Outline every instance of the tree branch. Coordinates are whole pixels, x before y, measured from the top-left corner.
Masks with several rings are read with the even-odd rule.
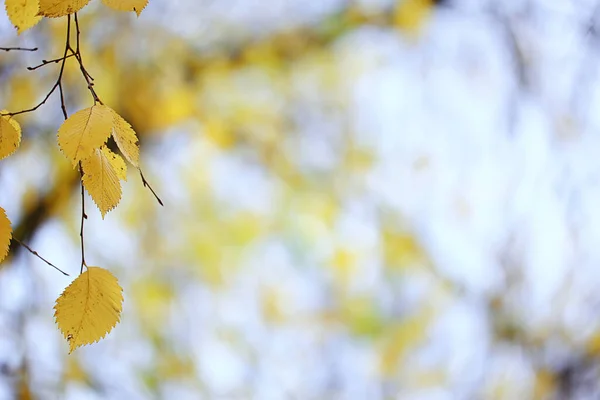
[[[27,245],[18,239],[14,237],[13,236],[13,240],[26,249],[33,255],[37,257],[41,260],[61,273],[66,276],[69,276],[69,274],[65,272],[51,263],[41,256],[40,256],[38,252],[33,250]]]
[[[38,50],[38,48],[37,47],[33,48],[12,47],[0,47],[0,51],[7,51],[5,52],[12,51],[28,51],[33,52]]]

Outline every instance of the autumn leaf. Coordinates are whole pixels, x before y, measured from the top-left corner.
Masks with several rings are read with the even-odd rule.
[[[0,115],[0,159],[5,158],[14,153],[19,146],[21,141],[21,128],[17,121],[8,115]],[[0,114],[6,114],[7,110],[1,110]]]
[[[95,150],[93,154],[81,163],[84,174],[82,180],[84,186],[100,210],[103,218],[107,212],[115,208],[118,204],[121,198],[122,191],[119,179],[126,180],[126,165],[123,159],[119,155],[115,154],[105,147]]]
[[[418,34],[429,17],[433,9],[434,3],[432,0],[400,0],[395,10],[394,19],[396,25],[407,34],[414,36]]]
[[[76,12],[80,10],[88,4],[90,0],[39,0],[39,11],[38,15],[42,15],[48,17],[52,17],[52,18],[65,16]]]
[[[5,7],[7,15],[10,21],[17,29],[18,34],[19,34],[35,25],[40,21],[42,17],[38,16],[39,6],[39,0],[5,0]]]
[[[111,110],[113,113],[113,123],[112,136],[122,154],[133,166],[138,167],[139,165],[139,148],[138,139],[136,133],[128,122],[115,111]]]
[[[55,305],[55,318],[60,330],[69,344],[69,354],[78,347],[96,342],[101,339],[114,328],[119,321],[122,310],[123,297],[121,288],[116,278],[106,269],[90,266],[70,284],[58,298]]]
[[[6,214],[4,209],[0,207],[0,262],[4,260],[8,254],[11,240],[12,238],[12,230],[11,223]]]
[[[102,0],[105,5],[119,11],[135,11],[138,16],[139,16],[148,3],[148,0]]]
[[[78,162],[92,155],[93,151],[101,147],[106,141],[111,134],[113,123],[113,113],[111,109],[104,105],[93,105],[95,106],[78,111],[66,120],[58,130],[58,143],[65,156],[76,166]]]

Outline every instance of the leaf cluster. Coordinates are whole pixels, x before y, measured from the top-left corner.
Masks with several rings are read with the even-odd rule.
[[[139,169],[139,142],[136,133],[130,124],[115,111],[101,101],[93,87],[93,79],[84,65],[80,50],[80,28],[76,13],[86,7],[91,0],[5,0],[6,13],[19,34],[33,27],[45,17],[52,18],[66,17],[67,29],[64,55],[29,69],[33,70],[52,63],[61,63],[60,71],[56,82],[43,100],[35,106],[24,110],[13,112],[5,110],[0,111],[0,160],[12,155],[18,148],[21,142],[22,128],[14,116],[37,111],[58,88],[61,100],[61,107],[65,120],[58,129],[57,140],[61,151],[81,175],[82,199],[81,230],[81,263],[80,274],[64,291],[55,302],[55,316],[59,329],[69,344],[71,353],[77,347],[99,341],[119,322],[123,302],[122,289],[116,277],[107,270],[99,267],[86,266],[84,244],[85,199],[83,195],[85,188],[98,207],[103,217],[118,205],[122,194],[121,181],[127,178],[126,160],[139,170],[143,184],[152,190]],[[62,80],[68,58],[75,58],[93,99],[93,105],[68,116],[64,98]],[[4,209],[0,207],[0,263],[7,257],[11,241],[15,240],[33,254],[57,269],[28,246],[13,237],[11,223]],[[101,0],[105,5],[119,11],[133,11],[139,16],[149,0]],[[77,37],[76,46],[70,43],[72,17],[75,22]],[[114,141],[121,154],[116,154],[106,146],[111,137]],[[33,50],[37,49],[10,48],[5,50]]]
[[[77,12],[84,8],[91,0],[5,0],[5,6],[6,12],[12,24],[16,27],[19,34],[24,31],[34,26],[44,17],[54,18],[63,17]],[[143,9],[147,6],[148,0],[101,0],[105,5],[113,9],[120,11],[134,11],[139,16]]]

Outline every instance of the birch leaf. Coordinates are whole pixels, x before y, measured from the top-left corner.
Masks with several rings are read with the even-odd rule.
[[[113,113],[113,123],[112,136],[122,154],[133,166],[138,167],[139,165],[139,144],[136,132],[133,129],[129,123],[115,111],[111,110]]]
[[[10,243],[12,239],[12,230],[11,223],[6,214],[4,209],[0,207],[0,262],[4,260],[8,254],[9,250]]]
[[[39,6],[38,0],[5,0],[5,7],[7,15],[10,21],[17,29],[18,34],[19,34],[35,25],[40,21],[42,17],[38,16]]]
[[[21,128],[17,121],[9,115],[0,115],[0,159],[5,158],[14,153],[19,146],[21,141]],[[7,110],[1,110],[0,114],[7,113]]]
[[[122,310],[123,297],[121,288],[116,277],[107,270],[99,267],[90,266],[69,285],[57,299],[54,308],[55,312],[54,316],[59,329],[69,344],[69,354],[78,347],[96,342],[101,339],[114,328],[119,321]]]
[[[65,16],[77,12],[87,5],[90,0],[39,0],[39,11],[38,15],[55,18]]]
[[[78,111],[66,120],[61,126],[58,131],[58,143],[62,151],[75,167],[78,162],[87,158],[97,149],[103,145],[111,134],[112,128],[113,113],[111,109],[104,105],[93,105],[95,106]]]
[[[148,0],[102,0],[105,5],[116,10],[121,11],[134,11],[139,16],[148,3]]]
[[[126,180],[126,165],[123,159],[119,155],[115,154],[105,147],[100,149],[96,149],[93,154],[81,163],[84,174],[82,180],[84,186],[98,207],[101,213],[103,219],[107,212],[115,208],[121,199],[122,191],[119,179]]]

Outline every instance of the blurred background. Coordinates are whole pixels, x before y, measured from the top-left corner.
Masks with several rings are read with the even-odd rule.
[[[0,399],[600,399],[600,83],[598,79],[600,40],[600,2],[596,0],[269,0],[152,0],[141,15],[114,12],[95,0],[80,13],[83,58],[102,100],[130,121],[140,136],[144,174],[166,204],[161,208],[131,168],[120,206],[103,219],[87,197],[86,261],[113,271],[125,290],[123,320],[102,342],[76,350],[71,356],[53,320],[53,302],[79,272],[80,195],[77,174],[58,150],[55,133],[62,120],[57,94],[37,112],[17,117],[25,135],[18,153],[0,162],[0,203],[14,223],[15,235],[72,276],[64,277],[16,245],[0,271]],[[46,20],[18,37],[5,15],[0,16],[0,46],[38,46],[37,53],[0,53],[0,108],[16,111],[37,104],[56,80],[57,64],[30,72],[25,68],[63,54],[65,20]],[[65,79],[69,113],[92,105],[76,63],[69,61]]]

